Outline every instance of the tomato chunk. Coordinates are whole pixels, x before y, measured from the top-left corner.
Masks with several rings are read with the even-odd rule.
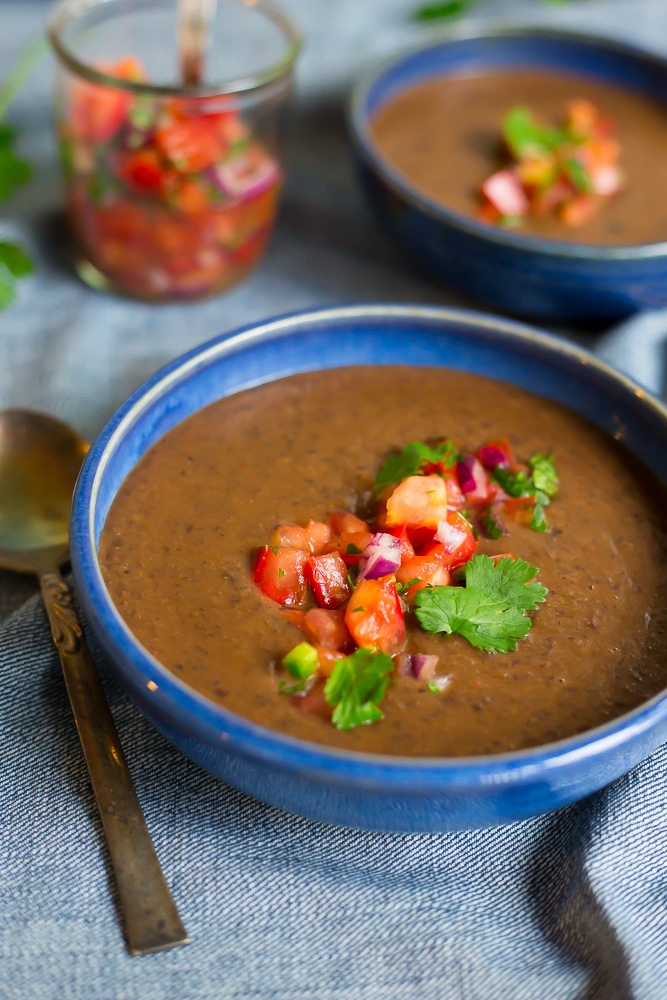
[[[308,555],[299,550],[274,546],[265,546],[259,549],[253,577],[254,581],[265,595],[281,605],[294,607],[303,603],[307,594],[307,584],[305,571]]]
[[[300,627],[309,640],[316,646],[331,650],[346,651],[352,644],[351,637],[345,621],[345,612],[341,609],[330,610],[317,608],[307,611]]]
[[[282,546],[299,549],[317,556],[327,549],[331,541],[332,533],[329,526],[321,522],[317,522],[311,519],[305,527],[296,524],[284,523],[279,525],[272,534],[270,540],[271,545]]]
[[[447,487],[445,481],[439,475],[431,476],[410,476],[403,480],[396,488],[388,499],[386,505],[386,525],[404,525],[408,528],[437,528],[439,522],[447,516],[448,508]]]
[[[307,575],[311,583],[316,602],[321,608],[330,609],[337,608],[349,597],[350,589],[347,578],[347,567],[341,556],[336,552],[313,556],[307,561]]]
[[[396,587],[396,579],[393,574],[375,579],[367,579],[360,582],[355,589],[345,610],[345,622],[355,642],[362,647],[374,647],[390,655],[398,651],[405,641],[406,629],[400,601]]]
[[[466,562],[471,558],[477,547],[477,540],[474,535],[472,526],[463,515],[458,512],[449,514],[444,520],[439,523],[435,536],[436,541],[444,546],[443,564],[451,571]]]
[[[338,535],[361,532],[370,532],[370,525],[365,521],[350,512],[344,511],[334,511],[330,513],[330,523],[333,533]]]
[[[404,596],[410,601],[419,590],[427,586],[447,586],[451,584],[451,574],[445,564],[447,554],[444,545],[435,543],[426,554],[416,555],[404,562],[396,573],[397,581],[405,585],[413,580],[417,581],[404,591]]]

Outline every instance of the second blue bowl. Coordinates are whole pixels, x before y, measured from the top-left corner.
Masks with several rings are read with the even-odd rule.
[[[665,242],[625,247],[577,244],[534,238],[486,225],[449,209],[420,193],[382,157],[372,138],[369,125],[377,111],[399,93],[433,77],[511,69],[531,69],[587,77],[636,92],[667,107],[667,61],[642,50],[599,37],[551,30],[506,28],[440,40],[402,55],[376,70],[356,87],[351,104],[350,129],[363,186],[373,211],[383,227],[414,260],[441,281],[507,313],[557,321],[605,321],[620,318],[638,310],[667,304],[667,232]]]

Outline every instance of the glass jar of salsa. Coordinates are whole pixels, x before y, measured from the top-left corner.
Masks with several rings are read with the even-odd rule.
[[[67,209],[76,244],[76,269],[89,285],[148,300],[161,301],[215,295],[245,278],[263,256],[274,224],[283,177],[280,150],[282,117],[291,88],[293,64],[299,49],[299,37],[288,19],[268,0],[219,0],[205,55],[203,83],[182,85],[177,0],[64,0],[53,13],[49,33],[58,61],[55,96],[56,127],[64,177]]]

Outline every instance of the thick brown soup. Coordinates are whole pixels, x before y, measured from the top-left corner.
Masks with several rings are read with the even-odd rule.
[[[470,755],[529,747],[577,733],[624,713],[667,686],[665,494],[652,479],[642,475],[615,442],[563,408],[511,386],[469,374],[408,367],[358,367],[295,376],[221,400],[184,421],[151,449],[124,483],[109,513],[99,548],[103,571],[115,604],[137,637],[163,664],[191,686],[239,714],[293,736],[355,750],[404,755]],[[473,648],[461,636],[435,636],[409,629],[410,649],[438,653],[452,682],[443,695],[436,695],[410,677],[397,677],[382,702],[385,720],[342,732],[322,717],[299,710],[279,689],[272,665],[302,638],[278,606],[259,592],[251,578],[253,555],[280,521],[324,520],[332,509],[352,509],[387,455],[407,442],[446,434],[472,447],[506,434],[519,456],[554,452],[560,477],[560,493],[548,509],[551,531],[541,535],[515,523],[508,538],[482,543],[486,553],[511,551],[536,566],[549,594],[534,616],[532,631],[512,654],[490,654]]]
[[[574,229],[562,224],[556,216],[547,214],[522,220],[521,232],[559,240],[616,245],[659,242],[667,239],[667,203],[662,196],[667,168],[667,110],[638,95],[588,79],[523,71],[510,71],[476,76],[452,76],[434,79],[413,88],[388,102],[378,113],[372,124],[372,135],[383,157],[420,191],[453,210],[470,215],[478,214],[480,185],[497,166],[501,123],[510,109],[523,103],[547,123],[556,124],[562,119],[566,103],[578,98],[587,98],[616,123],[616,135],[622,147],[621,162],[627,178],[627,188],[604,204],[593,218]]]

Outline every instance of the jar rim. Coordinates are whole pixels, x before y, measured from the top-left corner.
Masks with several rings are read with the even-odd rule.
[[[206,85],[165,85],[140,82],[117,77],[79,59],[64,42],[62,36],[65,29],[74,19],[82,16],[94,8],[107,9],[117,5],[124,0],[62,0],[56,6],[47,22],[47,36],[53,50],[61,63],[74,73],[94,84],[123,90],[138,95],[160,97],[202,98],[256,92],[269,86],[289,74],[302,46],[302,38],[294,23],[272,0],[222,0],[262,13],[280,29],[286,41],[286,51],[279,60],[259,72]],[[155,6],[155,0],[139,0],[142,6]]]

